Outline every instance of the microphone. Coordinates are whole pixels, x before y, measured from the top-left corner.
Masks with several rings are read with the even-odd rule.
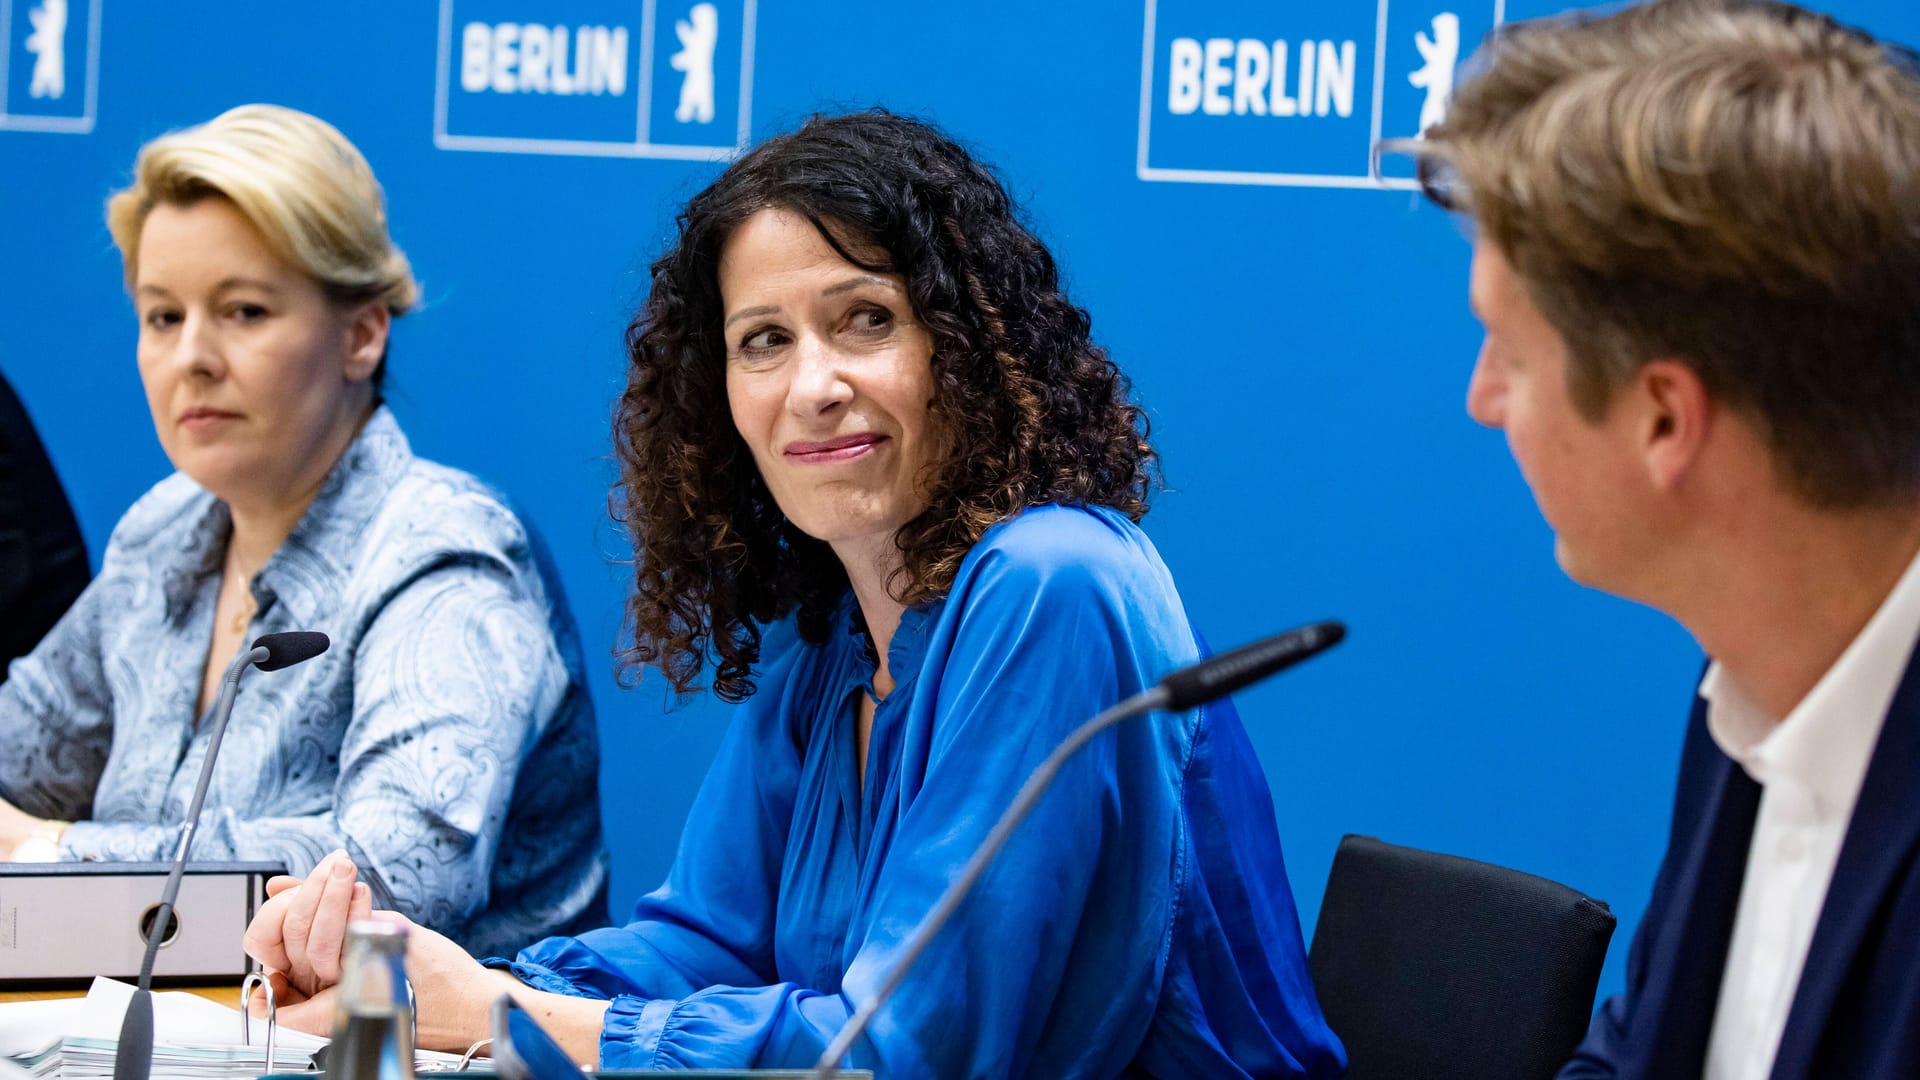
[[[1181,668],[1163,678],[1158,684],[1106,709],[1074,730],[1032,773],[959,874],[913,932],[873,996],[851,1015],[814,1065],[813,1080],[829,1080],[837,1066],[899,986],[934,937],[949,920],[984,871],[1051,784],[1064,764],[1099,734],[1123,720],[1156,710],[1180,712],[1205,704],[1288,668],[1339,643],[1347,633],[1342,622],[1326,621],[1288,631]]]
[[[1270,676],[1339,643],[1345,637],[1346,627],[1336,620],[1310,625],[1275,635],[1185,667],[1165,676],[1159,685],[1169,693],[1166,703],[1157,707],[1170,712],[1184,711],[1229,694]]]
[[[155,916],[146,937],[144,955],[136,990],[129,1001],[115,1055],[113,1080],[148,1080],[151,1074],[154,1040],[154,1025],[150,986],[159,947],[172,928],[174,906],[223,735],[232,710],[243,671],[253,665],[269,672],[303,662],[325,651],[331,643],[325,634],[306,630],[263,635],[240,651],[226,669],[212,713],[208,747],[186,817],[178,849]]]
[[[330,642],[326,634],[314,631],[290,631],[262,636],[255,641],[254,648],[267,650],[267,655],[253,662],[261,671],[275,671],[298,664],[321,654],[329,648]]]

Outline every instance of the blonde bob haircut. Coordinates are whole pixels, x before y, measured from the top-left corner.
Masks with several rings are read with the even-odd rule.
[[[381,189],[364,157],[337,129],[316,117],[281,106],[254,104],[236,107],[205,123],[158,137],[139,151],[131,186],[112,195],[107,204],[107,225],[121,253],[128,286],[133,287],[143,224],[155,205],[187,205],[209,196],[227,199],[258,229],[271,251],[315,280],[336,303],[350,305],[378,300],[396,317],[415,307],[420,292],[405,255],[390,239]]]

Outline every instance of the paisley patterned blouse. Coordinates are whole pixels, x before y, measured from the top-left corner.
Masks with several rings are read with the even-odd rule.
[[[278,672],[246,672],[192,849],[195,860],[272,860],[304,875],[330,850],[345,848],[376,888],[376,899],[484,954],[604,922],[606,876],[597,791],[597,736],[571,616],[534,536],[499,495],[471,476],[416,458],[390,411],[381,406],[334,467],[302,520],[250,584],[258,607],[247,636],[296,629],[323,630],[333,646],[315,660]],[[14,663],[0,691],[0,795],[31,814],[75,821],[61,842],[64,859],[155,861],[170,859],[206,751],[207,719],[195,715],[230,521],[226,505],[177,473],[140,499],[115,528],[98,576],[37,649]]]

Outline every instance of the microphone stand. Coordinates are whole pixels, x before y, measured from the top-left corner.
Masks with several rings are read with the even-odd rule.
[[[158,950],[170,927],[191,844],[210,782],[212,767],[232,711],[241,674],[247,668],[272,656],[269,648],[257,644],[243,648],[226,669],[215,704],[206,755],[187,814],[178,849],[153,922],[146,935],[145,950],[136,990],[128,1003],[116,1049],[113,1080],[148,1080],[151,1073],[154,1042],[154,1022],[150,986]]]

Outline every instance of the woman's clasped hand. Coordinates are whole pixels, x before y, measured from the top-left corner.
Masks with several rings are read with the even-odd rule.
[[[278,1021],[298,1030],[325,1034],[334,1024],[348,926],[353,920],[376,919],[408,926],[406,965],[414,996],[417,1039],[421,1047],[465,1048],[487,1037],[488,1008],[501,994],[511,992],[538,1015],[551,1016],[558,1008],[591,1015],[605,1008],[584,1000],[549,1002],[504,972],[485,968],[455,942],[392,911],[374,910],[369,886],[357,880],[354,864],[343,850],[325,857],[307,877],[276,876],[266,883],[268,898],[250,925],[244,943],[248,955],[256,959],[272,987]],[[266,995],[257,993],[247,1005],[255,1016],[267,1015]],[[594,1042],[579,1044],[583,1061],[594,1058]]]

